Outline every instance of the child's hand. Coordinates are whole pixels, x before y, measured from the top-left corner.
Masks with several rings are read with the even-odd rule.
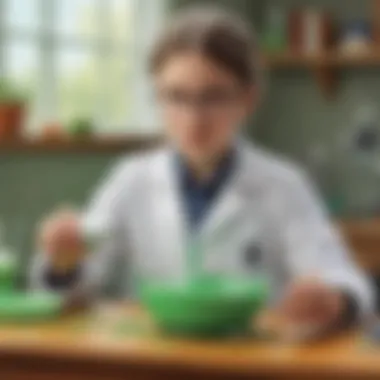
[[[313,338],[317,335],[325,333],[339,324],[343,318],[346,307],[344,294],[340,291],[327,286],[316,280],[304,280],[292,284],[286,293],[280,308],[281,313],[286,321],[291,335],[293,334],[295,339],[300,338]]]
[[[40,246],[43,252],[49,256],[49,260],[56,270],[65,272],[75,267],[81,260],[85,251],[85,243],[82,238],[79,220],[80,220],[79,215],[73,210],[64,209],[54,213],[42,222],[39,230],[38,237]]]

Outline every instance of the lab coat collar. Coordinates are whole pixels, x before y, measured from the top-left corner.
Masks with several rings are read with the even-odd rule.
[[[225,185],[197,232],[200,238],[208,240],[238,221],[240,217],[244,215],[248,198],[251,198],[252,172],[254,171],[250,157],[251,148],[245,142],[240,140],[237,144],[236,168]],[[169,147],[155,164],[154,177],[155,192],[156,202],[160,202],[157,206],[160,211],[160,217],[167,228],[171,229],[167,236],[171,236],[173,240],[179,239],[183,241],[190,234],[190,229],[186,221],[184,205],[182,204],[175,165],[175,151]]]
[[[203,225],[200,229],[200,235],[207,240],[228,229],[232,225],[239,221],[240,217],[245,214],[248,198],[251,198],[250,183],[250,172],[247,151],[244,143],[239,142],[236,149],[237,153],[235,170],[232,174],[222,190],[221,193],[206,218]]]

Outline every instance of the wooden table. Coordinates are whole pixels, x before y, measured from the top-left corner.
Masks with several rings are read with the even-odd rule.
[[[238,341],[184,341],[165,338],[154,332],[144,315],[134,309],[128,308],[118,308],[94,318],[76,317],[34,327],[0,327],[0,380],[78,380],[93,379],[98,380],[145,379],[255,379],[380,379],[380,350],[364,348],[360,343],[359,334],[354,333],[310,345],[287,345],[276,342],[259,342],[254,340]],[[134,321],[135,325],[126,324],[125,320]],[[124,325],[124,332],[120,332],[121,320]],[[131,330],[125,331],[127,325]],[[119,322],[118,329],[114,328]]]
[[[345,240],[351,248],[355,258],[359,265],[361,266],[373,275],[380,276],[380,218],[368,219],[346,220],[337,223],[337,226]]]

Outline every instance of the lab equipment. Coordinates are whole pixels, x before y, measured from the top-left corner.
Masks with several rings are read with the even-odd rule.
[[[265,30],[262,37],[262,43],[263,49],[267,52],[280,52],[285,50],[287,46],[287,16],[284,10],[280,8],[276,7],[271,7],[269,10],[265,27]]]
[[[346,54],[351,55],[356,55],[365,54],[369,52],[372,47],[371,28],[370,23],[365,20],[355,20],[348,23],[345,27],[343,31],[343,37],[340,46],[341,51]]]
[[[0,293],[12,291],[15,285],[16,274],[17,270],[17,261],[15,255],[6,245],[4,239],[4,228],[0,223]]]

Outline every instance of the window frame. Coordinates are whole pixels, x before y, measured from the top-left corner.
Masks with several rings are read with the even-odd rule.
[[[15,27],[10,27],[6,22],[6,15],[7,1],[13,0],[0,0],[0,72],[7,76],[6,67],[6,49],[9,41],[27,41],[36,45],[38,77],[37,84],[38,102],[36,111],[39,116],[39,126],[31,131],[39,133],[44,123],[57,119],[58,107],[58,75],[59,65],[56,59],[57,51],[69,48],[88,49],[93,50],[102,87],[107,80],[107,72],[105,68],[109,57],[114,56],[125,57],[127,66],[127,60],[133,60],[133,67],[132,91],[134,95],[133,111],[131,117],[126,116],[122,126],[111,125],[107,120],[106,111],[101,108],[103,94],[99,94],[96,108],[96,114],[93,115],[97,129],[100,134],[111,134],[123,132],[136,134],[157,133],[159,125],[154,108],[149,82],[145,68],[145,63],[150,42],[165,18],[167,8],[165,1],[140,0],[132,0],[134,24],[132,41],[126,44],[121,43],[110,45],[111,37],[110,31],[111,15],[111,6],[107,0],[94,0],[98,22],[97,36],[88,37],[74,36],[64,36],[52,32],[57,14],[57,1],[49,0],[37,0],[38,28],[33,32]],[[130,83],[126,84],[126,94],[127,88]]]

